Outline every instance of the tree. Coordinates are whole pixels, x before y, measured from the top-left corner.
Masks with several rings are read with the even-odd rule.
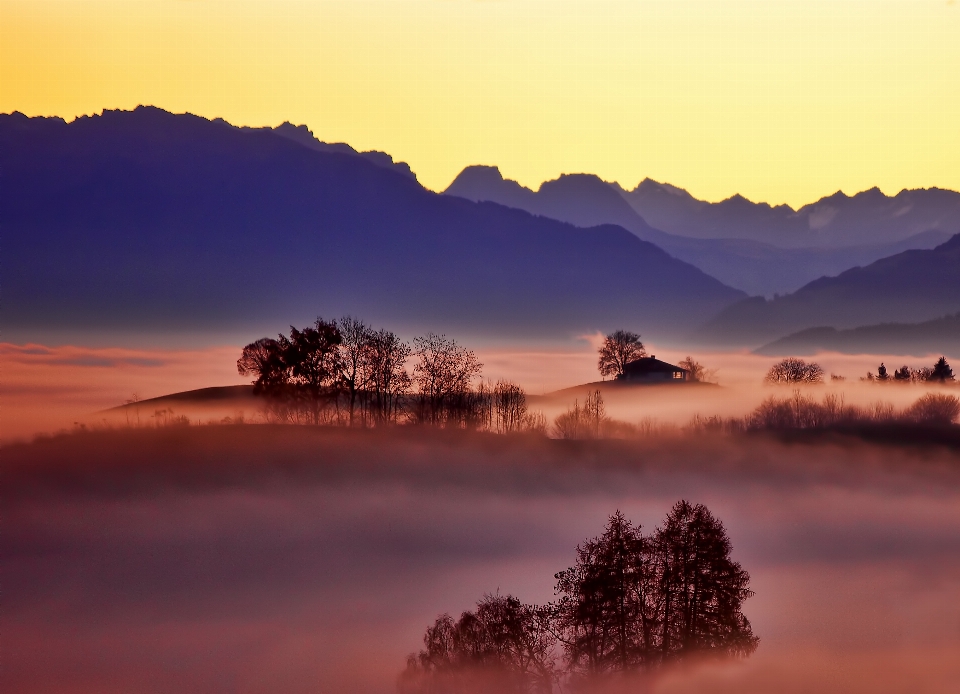
[[[555,628],[563,645],[569,665],[578,675],[597,675],[631,670],[645,663],[650,651],[650,639],[653,629],[645,593],[650,583],[646,543],[638,526],[634,526],[618,511],[609,518],[603,535],[578,545],[576,552],[577,560],[575,566],[556,574],[556,593],[561,596],[555,607]]]
[[[371,400],[370,404],[376,424],[384,424],[396,421],[402,407],[404,397],[411,386],[411,379],[405,365],[411,354],[411,347],[392,332],[382,329],[367,335],[366,355]]]
[[[493,392],[493,405],[496,430],[501,433],[507,433],[519,431],[524,428],[527,413],[526,394],[519,385],[501,380],[496,385]]]
[[[889,378],[887,370],[883,362],[878,369],[877,380],[883,382],[887,381]]]
[[[606,336],[602,345],[599,350],[598,368],[602,377],[613,376],[621,376],[627,363],[647,355],[639,334],[622,330],[618,330]]]
[[[912,380],[912,372],[909,366],[905,365],[899,369],[895,370],[894,375],[894,380],[900,382],[908,382]]]
[[[418,396],[418,417],[421,422],[441,425],[455,421],[459,424],[464,419],[463,414],[470,404],[468,396],[474,379],[481,373],[482,365],[471,350],[467,350],[445,336],[432,334],[414,339],[413,353],[418,360],[414,368],[413,380],[417,386]]]
[[[278,341],[270,338],[262,338],[243,347],[241,356],[237,362],[238,373],[242,376],[254,376],[254,394],[269,394],[285,385],[288,379],[287,366],[283,359],[283,355]]]
[[[784,383],[822,383],[824,372],[821,366],[814,362],[808,363],[798,358],[791,357],[784,359],[771,367],[764,379],[767,383],[779,384]]]
[[[688,372],[688,380],[696,382],[705,382],[708,378],[712,378],[713,371],[708,371],[703,365],[696,361],[692,357],[688,356],[679,362],[678,366],[684,369]]]
[[[402,694],[418,694],[475,691],[481,688],[518,694],[550,694],[555,675],[552,651],[554,639],[547,625],[547,615],[543,609],[523,604],[513,596],[486,595],[477,605],[476,610],[464,612],[456,622],[449,614],[440,615],[424,636],[424,649],[408,658],[406,670],[400,676],[399,689]]]
[[[326,406],[337,396],[338,378],[341,367],[339,348],[341,336],[336,324],[318,318],[314,325],[301,330],[291,326],[289,338],[280,334],[277,339],[263,338],[245,347],[237,364],[240,375],[255,375],[254,392],[269,397],[275,407],[273,412],[282,419],[298,420],[302,417],[314,424],[321,423]]]
[[[749,576],[739,564],[730,559],[731,545],[722,523],[713,517],[706,507],[681,500],[670,511],[663,526],[656,532],[652,542],[655,568],[660,657],[662,661],[679,660],[693,653],[714,652],[740,656],[748,655],[754,651],[758,642],[748,621],[741,611],[742,602],[754,594],[749,589]]]
[[[372,330],[361,321],[351,316],[345,316],[336,322],[337,327],[341,335],[340,355],[341,379],[348,396],[348,421],[351,427],[354,423],[357,397],[364,394],[370,377],[370,357],[369,352]]]
[[[945,357],[941,356],[934,366],[928,380],[943,383],[954,380],[954,374]]]

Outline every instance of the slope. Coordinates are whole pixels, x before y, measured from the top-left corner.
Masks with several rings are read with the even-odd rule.
[[[0,224],[4,239],[4,327],[7,339],[27,339],[41,332],[88,330],[184,332],[260,329],[347,311],[400,328],[468,331],[475,333],[558,335],[627,325],[679,335],[743,295],[615,225],[585,230],[493,204],[480,204],[427,192],[410,176],[351,152],[319,151],[270,130],[244,130],[225,123],[143,107],[131,112],[111,111],[70,122],[17,115],[0,116]]]

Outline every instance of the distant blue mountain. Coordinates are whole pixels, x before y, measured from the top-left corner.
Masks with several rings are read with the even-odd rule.
[[[886,323],[841,330],[830,327],[814,327],[790,335],[758,348],[754,353],[773,356],[794,355],[812,355],[824,350],[852,354],[892,354],[922,356],[933,354],[940,355],[960,355],[960,313],[954,315],[917,323]]]
[[[392,327],[506,335],[566,335],[580,331],[623,327],[663,335],[679,336],[745,295],[614,225],[586,229],[490,203],[481,204],[424,190],[406,166],[382,156],[316,142],[304,128],[242,129],[225,123],[143,107],[131,112],[113,111],[72,121],[0,115],[0,215],[4,339],[20,339],[62,331],[203,331],[274,325],[280,331],[290,322],[350,312]]]
[[[753,240],[785,248],[838,248],[900,243],[919,234],[939,234],[939,242],[960,231],[960,193],[939,188],[904,190],[893,196],[886,196],[877,187],[851,196],[838,192],[795,210],[786,205],[771,206],[765,203],[755,203],[737,194],[716,204],[698,200],[681,188],[647,179],[630,192],[618,189],[631,206],[651,224],[669,233],[696,238],[732,238]]]
[[[716,204],[698,200],[680,188],[647,180],[630,192],[590,174],[564,175],[555,180],[544,182],[536,192],[503,177],[495,166],[469,166],[462,171],[444,193],[477,201],[491,201],[585,227],[608,223],[617,224],[726,283],[753,295],[771,296],[795,290],[820,277],[833,275],[906,250],[932,248],[960,230],[960,194],[947,191],[906,191],[896,199],[864,193],[848,199],[840,194],[796,212],[786,206],[773,207],[737,196]],[[871,224],[881,225],[873,236]],[[844,227],[838,231],[834,227],[842,221]]]
[[[725,309],[698,333],[701,339],[717,343],[757,345],[788,335],[811,328],[847,329],[884,323],[917,323],[956,314],[960,309],[960,233],[932,250],[911,250],[880,260],[865,267],[853,268],[835,277],[821,278],[788,295],[770,301],[759,297],[747,299]]]

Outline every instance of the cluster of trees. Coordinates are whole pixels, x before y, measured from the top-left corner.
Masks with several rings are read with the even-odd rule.
[[[501,380],[495,386],[481,381],[482,367],[475,354],[444,335],[431,334],[415,338],[411,345],[386,329],[376,330],[349,316],[331,322],[318,318],[313,325],[302,329],[291,327],[289,335],[261,339],[244,347],[237,364],[239,374],[254,377],[254,393],[265,398],[268,414],[279,422],[376,426],[406,422],[448,427],[478,428],[507,433],[529,429],[546,430],[543,414],[528,412],[525,392],[519,385]],[[407,367],[413,359],[412,373]]]
[[[892,377],[888,372],[887,368],[881,363],[875,376],[869,371],[863,380],[881,383],[891,382],[900,383],[939,383],[943,384],[956,381],[953,371],[945,357],[941,356],[933,367],[923,367],[915,369],[905,365],[899,369],[895,369]]]
[[[600,438],[607,433],[611,420],[606,414],[604,401],[600,390],[595,390],[587,396],[582,407],[576,399],[574,406],[566,412],[558,416],[554,421],[554,433],[557,438],[570,439],[591,439]]]
[[[445,613],[424,634],[424,649],[410,657],[398,684],[402,694],[472,692],[478,683],[506,692],[552,692],[554,684],[580,685],[600,678],[646,671],[696,655],[748,656],[759,643],[740,607],[751,594],[748,573],[730,557],[732,546],[722,523],[704,506],[681,501],[674,505],[662,525],[647,537],[618,511],[609,518],[604,534],[578,545],[575,566],[555,574],[557,601],[542,606],[526,605],[511,596],[485,596],[474,611],[464,612],[457,621]]]
[[[881,362],[876,375],[869,371],[862,381],[885,383],[889,382],[906,383],[949,383],[955,380],[954,374],[945,357],[940,357],[933,367],[926,367],[915,369],[905,365],[890,375],[885,365]],[[766,383],[783,384],[815,384],[822,383],[824,379],[824,369],[815,362],[807,362],[800,358],[790,357],[782,360],[771,367],[764,379]],[[831,380],[836,382],[846,380],[841,376],[831,375]]]

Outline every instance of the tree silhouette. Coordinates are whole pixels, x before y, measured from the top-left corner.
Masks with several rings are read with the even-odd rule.
[[[938,393],[927,393],[905,410],[904,415],[906,419],[922,424],[943,426],[949,425],[960,416],[960,399],[954,396]]]
[[[737,656],[752,654],[758,642],[740,606],[751,594],[748,574],[730,558],[731,545],[722,524],[703,506],[678,501],[652,538],[646,538],[618,512],[610,517],[604,534],[577,547],[577,565],[557,575],[557,593],[563,596],[556,606],[556,625],[572,669],[582,675],[618,672],[680,660],[694,653],[712,652]]]
[[[757,648],[758,641],[740,607],[751,595],[748,572],[730,558],[731,543],[722,524],[705,507],[682,500],[673,506],[662,525],[648,538],[619,511],[610,516],[602,534],[577,546],[575,566],[555,574],[558,601],[543,607],[528,606],[513,597],[485,596],[474,612],[465,612],[457,622],[445,613],[426,631],[423,650],[409,657],[406,669],[398,681],[401,694],[433,694],[476,691],[551,692],[552,683],[589,684],[590,680],[651,668],[703,654],[745,657]],[[562,651],[565,668],[556,667],[554,647]]]
[[[413,353],[418,360],[414,368],[413,380],[417,386],[418,405],[417,415],[420,422],[441,425],[455,422],[462,423],[464,412],[472,404],[469,395],[473,380],[481,373],[482,365],[476,358],[473,352],[460,346],[452,339],[432,333],[415,339]]]
[[[878,369],[877,380],[882,382],[888,380],[889,376],[886,367],[882,362]]]
[[[599,350],[598,368],[600,373],[604,378],[608,376],[622,376],[626,364],[647,355],[639,334],[622,330],[618,330],[606,336]]]
[[[814,362],[808,363],[799,358],[791,357],[782,360],[773,366],[765,376],[765,382],[774,384],[791,383],[822,383],[824,372],[822,367]]]
[[[369,346],[372,330],[361,321],[351,316],[345,316],[335,322],[341,336],[340,357],[341,379],[345,389],[348,401],[348,424],[353,427],[355,420],[355,413],[358,396],[364,396],[370,376]]]
[[[578,545],[576,566],[556,574],[556,593],[561,596],[555,607],[555,627],[563,645],[568,663],[575,674],[590,676],[631,670],[645,663],[650,653],[650,638],[653,629],[646,592],[650,585],[647,542],[640,533],[640,528],[633,526],[619,511],[610,517],[603,535]]]
[[[954,380],[954,374],[945,357],[941,356],[934,366],[932,371],[929,376],[928,380],[943,383]]]
[[[243,376],[255,376],[254,393],[261,394],[274,392],[286,385],[288,380],[287,366],[284,361],[279,341],[269,338],[261,338],[243,348],[241,356],[237,363],[238,373]]]
[[[475,691],[479,688],[516,694],[550,694],[555,676],[555,668],[552,650],[554,639],[548,627],[544,610],[523,604],[513,596],[486,595],[478,604],[475,611],[466,611],[455,622],[449,614],[441,615],[424,635],[424,649],[408,658],[407,667],[399,678],[398,689],[403,694],[418,694]]]
[[[605,412],[605,406],[601,391],[596,390],[588,394],[583,406],[576,400],[573,407],[560,415],[554,420],[554,433],[558,438],[569,439],[590,439],[599,438],[610,421]]]
[[[291,326],[289,338],[280,334],[277,339],[263,338],[245,347],[237,364],[240,375],[255,375],[254,392],[269,397],[275,406],[274,412],[281,418],[298,420],[303,417],[312,424],[321,424],[326,407],[337,398],[341,361],[338,347],[342,340],[336,324],[318,318],[314,325],[301,330]]]
[[[498,381],[493,391],[493,405],[496,430],[502,434],[523,430],[526,420],[527,413],[526,394],[520,386],[510,382]]]
[[[749,655],[756,648],[758,641],[752,632],[749,622],[741,611],[743,601],[754,594],[749,590],[749,576],[740,565],[730,559],[731,544],[722,523],[713,517],[706,507],[681,500],[670,511],[663,526],[657,530],[652,542],[657,587],[660,657],[664,661],[681,659],[693,653],[717,651],[732,655]]]
[[[678,362],[678,366],[686,370],[688,380],[695,382],[703,382],[714,375],[714,370],[708,371],[703,365],[696,361],[689,355],[682,360]]]
[[[411,379],[405,367],[407,361],[411,353],[411,347],[392,332],[382,329],[367,335],[366,357],[368,361],[371,407],[374,420],[379,424],[396,422],[402,408],[404,397],[411,387]]]
[[[908,382],[912,380],[912,372],[910,366],[904,365],[899,369],[895,370],[894,375],[894,380],[902,382]]]

